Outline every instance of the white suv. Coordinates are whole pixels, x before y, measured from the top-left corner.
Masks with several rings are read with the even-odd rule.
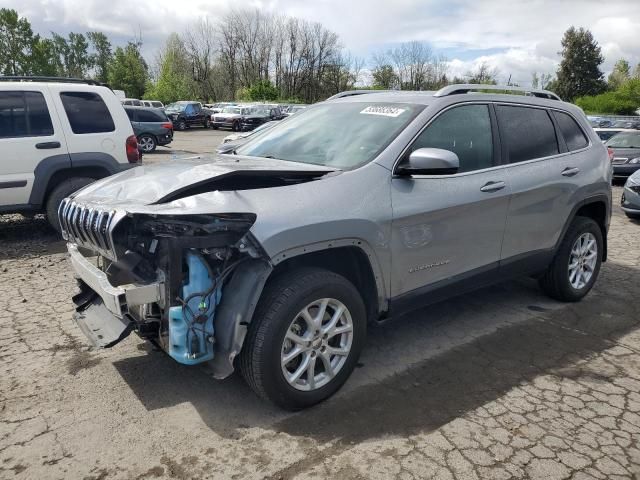
[[[140,157],[132,126],[119,100],[109,88],[90,81],[41,77],[0,77],[0,152],[2,152],[0,166],[0,213],[34,213],[45,212],[50,223],[59,230],[57,211],[62,199],[93,181],[139,164]]]

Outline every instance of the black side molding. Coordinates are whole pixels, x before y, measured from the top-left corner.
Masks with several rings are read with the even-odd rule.
[[[35,145],[36,149],[52,149],[59,148],[61,147],[61,143],[57,141],[53,141],[49,142],[44,142],[38,143]]]
[[[28,184],[26,180],[20,180],[18,181],[14,181],[0,182],[0,189],[15,188],[19,188],[24,187]]]

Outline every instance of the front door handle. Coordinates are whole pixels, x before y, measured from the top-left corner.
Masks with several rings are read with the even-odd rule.
[[[60,142],[56,141],[51,141],[53,142],[44,142],[38,143],[35,145],[36,149],[51,149],[60,148],[61,146]]]
[[[493,192],[498,191],[504,188],[505,188],[506,185],[504,181],[490,181],[480,188],[480,191],[485,192]]]
[[[578,168],[572,167],[567,167],[561,173],[563,176],[570,177],[574,176],[578,174],[580,170]]]

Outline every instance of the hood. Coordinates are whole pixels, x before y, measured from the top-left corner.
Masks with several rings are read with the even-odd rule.
[[[218,118],[226,118],[241,117],[241,114],[233,113],[215,113],[215,116]]]
[[[122,207],[165,203],[197,194],[213,191],[231,191],[284,186],[311,181],[335,170],[327,167],[271,159],[226,155],[218,156],[185,158],[177,160],[140,166],[97,181],[75,193],[71,197],[81,202],[112,207]]]

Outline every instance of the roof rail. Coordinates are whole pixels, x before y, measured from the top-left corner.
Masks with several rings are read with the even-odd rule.
[[[512,91],[524,93],[526,95],[555,100],[562,100],[559,96],[554,93],[547,90],[537,89],[533,89],[515,86],[495,85],[473,84],[455,84],[443,87],[434,94],[435,97],[441,97],[458,94],[465,94],[474,91],[481,91],[492,90],[506,92]]]
[[[15,81],[26,82],[30,81],[35,82],[45,82],[68,83],[75,83],[109,87],[107,84],[90,79],[71,78],[50,76],[4,76],[0,75],[0,81]]]
[[[385,93],[393,90],[377,90],[371,89],[373,90],[349,90],[338,93],[326,99],[327,101],[345,97],[365,94],[376,93]]]

